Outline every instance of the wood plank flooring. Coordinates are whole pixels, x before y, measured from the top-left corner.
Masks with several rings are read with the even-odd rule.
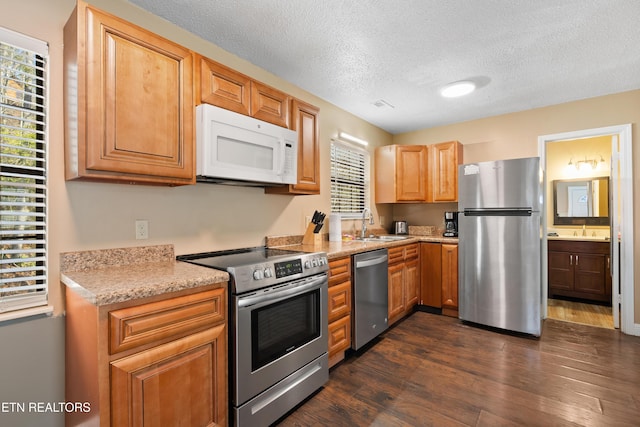
[[[593,304],[587,304],[578,302],[555,299],[548,299],[548,318],[553,319],[576,323],[608,328],[613,328],[613,321],[612,308],[609,306],[605,306]]]
[[[538,339],[501,333],[463,324],[458,319],[421,312],[416,312],[383,334],[378,342],[366,351],[351,356],[331,370],[329,383],[297,409],[279,422],[279,426],[616,426],[640,426],[640,337],[627,336],[615,330],[550,320],[545,320],[542,336]]]

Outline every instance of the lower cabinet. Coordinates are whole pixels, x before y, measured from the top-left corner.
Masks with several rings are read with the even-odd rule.
[[[437,243],[423,242],[420,247],[421,255],[421,265],[420,304],[441,309],[442,314],[457,317],[458,315],[458,244]]]
[[[87,413],[67,413],[66,425],[135,426],[176,425],[203,426],[227,426],[228,420],[226,289],[220,287],[162,299],[154,298],[96,307],[68,289],[66,293],[67,310],[66,349],[66,401],[90,402],[91,411]]]
[[[458,244],[442,244],[442,314],[454,317],[458,317]]]
[[[351,257],[347,256],[342,258],[331,260],[329,264],[328,313],[328,345],[329,365],[330,367],[344,359],[345,351],[351,347],[351,315],[352,299],[351,266]]]
[[[420,255],[419,244],[418,243],[389,248],[388,251],[388,324],[390,325],[411,312],[418,303],[420,298]]]
[[[610,248],[610,242],[586,241],[548,240],[548,297],[561,296],[577,298],[607,303],[611,303]]]

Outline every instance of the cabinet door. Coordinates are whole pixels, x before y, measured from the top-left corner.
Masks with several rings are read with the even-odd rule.
[[[573,291],[574,281],[574,270],[573,265],[574,255],[566,252],[548,251],[548,278],[549,294],[552,295],[554,290],[559,291]]]
[[[458,310],[458,245],[452,244],[442,244],[442,307],[454,310]]]
[[[289,96],[285,93],[258,82],[252,80],[251,85],[251,116],[258,119],[283,127],[289,127]]]
[[[291,129],[298,132],[298,176],[296,184],[278,187],[265,187],[265,193],[290,194],[320,194],[320,165],[319,142],[319,109],[311,105],[293,98],[291,105]]]
[[[409,310],[419,303],[420,296],[420,259],[416,258],[405,262],[404,281],[405,279],[405,310]]]
[[[200,88],[199,93],[199,103],[206,103],[210,104],[245,115],[250,115],[251,79],[243,74],[203,57],[199,57],[199,84]]]
[[[396,146],[396,199],[399,201],[427,201],[427,196],[428,177],[427,170],[427,149],[425,146],[407,145],[409,146]]]
[[[442,266],[441,243],[421,243],[421,252],[420,256],[421,264],[421,273],[420,277],[421,283],[421,304],[439,308],[442,306]]]
[[[332,322],[350,313],[351,309],[351,282],[349,281],[330,287],[328,291],[328,321]]]
[[[403,314],[405,309],[404,282],[404,263],[400,263],[388,266],[388,316],[389,324],[399,316]]]
[[[331,358],[341,352],[351,347],[351,316],[347,315],[329,324],[328,331],[328,356]]]
[[[456,141],[452,141],[430,145],[430,152],[432,176],[432,187],[433,193],[432,197],[434,202],[456,202],[458,197],[458,185],[457,181],[458,177],[458,165],[462,163],[462,146]]]
[[[78,39],[86,37],[85,62],[78,61],[78,146],[75,154],[78,158],[78,171],[66,173],[69,178],[76,174],[102,179],[179,184],[195,183],[194,146],[193,53],[187,49],[149,32],[110,15],[85,6],[80,1],[78,13],[86,13],[86,34],[77,34]],[[79,40],[79,51],[85,44]]]
[[[588,294],[593,298],[604,299],[606,294],[605,269],[605,255],[599,254],[582,254],[574,254],[574,290]]]
[[[227,398],[226,375],[227,371],[226,346],[226,327],[221,325],[130,356],[111,363],[111,402],[112,426],[175,426],[179,425],[200,426],[227,425]]]
[[[320,168],[318,131],[319,110],[317,108],[298,100],[293,100],[292,105],[293,114],[292,129],[298,132],[298,183],[292,186],[294,190],[311,194],[319,194],[320,190]]]

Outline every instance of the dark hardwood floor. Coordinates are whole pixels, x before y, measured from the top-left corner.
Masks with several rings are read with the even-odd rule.
[[[457,319],[421,312],[417,312],[384,333],[379,341],[365,352],[353,355],[331,370],[330,379],[324,388],[279,423],[279,427],[292,426],[565,426],[640,426],[640,337],[627,336],[615,330],[550,320],[546,319],[540,339],[505,334],[463,324]]]

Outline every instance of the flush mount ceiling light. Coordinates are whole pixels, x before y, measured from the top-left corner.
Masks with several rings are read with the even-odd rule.
[[[360,144],[366,146],[368,146],[368,142],[362,139],[353,136],[344,132],[339,132],[339,139],[341,139],[352,142]]]
[[[461,81],[450,83],[441,88],[440,92],[443,97],[450,98],[458,97],[463,96],[469,94],[474,91],[476,87],[475,83],[471,81],[465,80],[466,81]]]

